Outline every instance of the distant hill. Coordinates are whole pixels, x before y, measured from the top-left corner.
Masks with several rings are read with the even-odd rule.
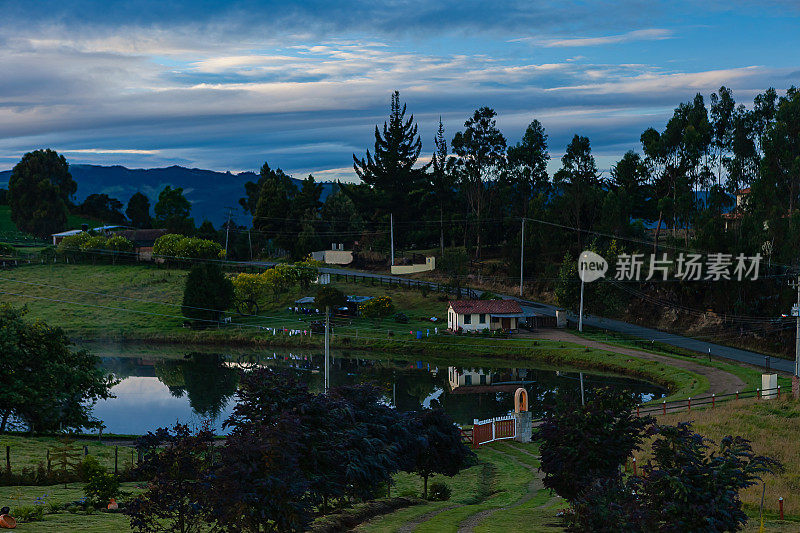
[[[225,219],[226,207],[234,207],[236,220],[240,224],[249,224],[250,218],[242,212],[238,202],[244,195],[244,184],[248,181],[255,181],[259,176],[253,172],[245,172],[236,174],[173,166],[164,168],[142,169],[131,169],[121,166],[107,166],[71,164],[70,171],[78,186],[76,201],[81,203],[85,197],[94,193],[104,193],[121,201],[127,205],[127,201],[135,192],[140,191],[150,198],[151,206],[155,204],[159,192],[167,185],[174,187],[182,187],[187,198],[192,204],[192,215],[198,225],[205,219],[212,221],[217,228]],[[11,170],[0,171],[0,188],[7,188]],[[331,183],[323,183],[322,199],[325,199],[335,185]],[[301,180],[293,179],[298,186]]]

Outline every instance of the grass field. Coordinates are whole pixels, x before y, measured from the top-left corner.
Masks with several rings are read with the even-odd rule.
[[[716,407],[657,416],[657,422],[664,424],[675,424],[681,421],[692,421],[696,431],[716,441],[727,435],[740,435],[750,440],[756,453],[772,457],[782,462],[785,468],[784,473],[766,478],[765,508],[773,519],[778,514],[778,497],[783,497],[785,513],[800,521],[800,426],[800,402],[783,397],[779,399],[756,401],[752,399],[729,402]],[[762,486],[758,485],[743,492],[742,499],[751,515],[756,512],[761,500]],[[800,523],[796,523],[794,531],[800,530]]]
[[[6,447],[10,447],[10,460],[12,472],[17,472],[24,468],[34,468],[40,465],[46,465],[47,451],[53,449],[60,442],[54,437],[32,437],[17,435],[2,434],[0,438],[0,448],[3,454],[1,469],[6,469],[5,459]],[[76,439],[71,445],[78,450],[86,450],[91,455],[96,457],[108,470],[113,472],[114,466],[115,446],[104,444],[96,438],[92,439]],[[118,469],[122,470],[132,465],[132,459],[131,452],[135,449],[127,446],[118,446]]]
[[[581,336],[616,346],[632,348],[670,357],[677,359],[688,360],[729,372],[735,375],[747,384],[749,390],[753,390],[762,386],[761,378],[763,369],[744,364],[740,364],[724,359],[712,356],[710,359],[701,354],[662,343],[649,343],[620,333],[588,329],[581,333],[575,333]],[[783,390],[791,390],[791,375],[778,374],[778,383]]]
[[[532,486],[539,463],[535,456],[537,449],[535,445],[504,441],[478,449],[477,454],[480,463],[463,472],[454,478],[436,477],[432,481],[444,481],[453,490],[449,501],[424,503],[374,519],[358,528],[360,532],[389,533],[409,524],[415,524],[413,531],[421,533],[455,532],[467,521],[473,520],[474,532],[499,532],[558,531],[562,529],[553,526],[559,523],[556,516],[558,501],[537,483]],[[422,487],[418,477],[402,474],[396,477],[396,489],[400,495],[404,492],[418,495]],[[503,510],[490,515],[486,514],[496,510]]]

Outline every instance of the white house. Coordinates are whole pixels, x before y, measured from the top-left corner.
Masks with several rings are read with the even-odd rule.
[[[501,330],[517,330],[520,322],[525,316],[521,307],[516,301],[510,300],[458,300],[449,302],[448,315],[448,329],[455,331],[460,329],[464,331]]]

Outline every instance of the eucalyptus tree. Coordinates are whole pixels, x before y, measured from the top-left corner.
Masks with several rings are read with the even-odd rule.
[[[464,123],[465,130],[456,133],[451,144],[454,155],[451,160],[460,187],[464,194],[471,213],[475,218],[476,257],[481,256],[481,245],[482,223],[490,193],[506,166],[506,139],[496,126],[496,112],[488,107],[481,107]],[[465,247],[467,243],[468,225],[465,223]]]
[[[567,146],[562,160],[562,168],[557,171],[554,176],[554,184],[561,192],[559,199],[565,218],[565,222],[576,229],[578,233],[578,245],[581,250],[584,243],[583,232],[590,230],[600,212],[598,202],[601,191],[601,177],[592,154],[589,139],[576,134]]]
[[[429,197],[435,204],[439,212],[439,242],[442,255],[444,255],[444,213],[454,203],[455,189],[452,168],[448,166],[448,148],[444,133],[444,127],[440,117],[436,135],[434,139],[435,148],[432,157],[430,171],[428,175],[428,189],[430,193]]]

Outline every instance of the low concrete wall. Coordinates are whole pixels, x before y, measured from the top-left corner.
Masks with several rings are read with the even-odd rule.
[[[427,255],[425,264],[401,265],[391,265],[391,274],[410,274],[422,272],[431,271],[435,269],[435,257]]]
[[[337,250],[324,250],[320,251],[312,252],[312,257],[314,260],[321,261],[327,264],[342,265],[346,265],[353,262],[353,251]]]

